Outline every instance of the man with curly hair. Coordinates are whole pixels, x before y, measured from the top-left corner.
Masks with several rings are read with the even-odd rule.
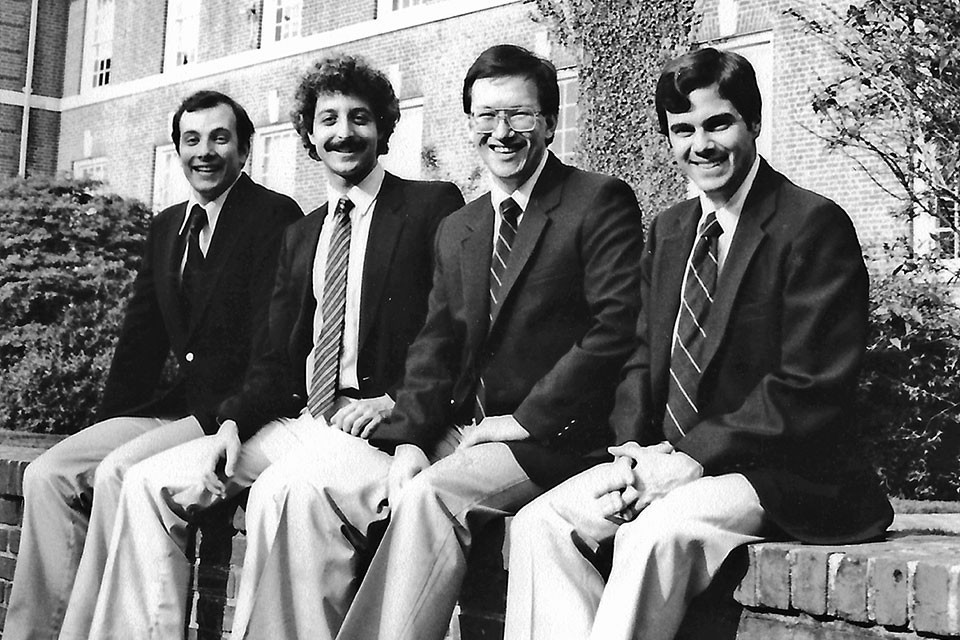
[[[249,487],[266,469],[272,477],[301,472],[312,463],[286,457],[292,454],[317,456],[335,446],[345,451],[341,462],[362,473],[364,456],[376,451],[364,439],[393,407],[395,391],[401,383],[406,352],[424,321],[432,271],[432,240],[439,221],[464,203],[455,184],[406,180],[387,173],[379,163],[400,116],[399,102],[387,77],[359,58],[343,55],[321,59],[307,70],[296,92],[292,119],[311,158],[322,162],[327,181],[327,202],[290,227],[283,238],[269,315],[269,346],[254,362],[240,391],[219,405],[217,433],[170,450],[132,468],[124,481],[112,548],[99,594],[90,637],[179,637],[183,630],[189,565],[184,554],[188,526],[197,513]],[[276,501],[268,478],[265,492],[253,491],[247,512],[248,545],[235,622],[241,628],[256,589],[258,575],[273,543],[271,502]],[[350,496],[343,501],[345,510],[363,498]],[[344,575],[338,584],[349,585],[353,575]],[[270,496],[266,504],[256,497],[262,492]],[[344,440],[358,451],[342,448]]]

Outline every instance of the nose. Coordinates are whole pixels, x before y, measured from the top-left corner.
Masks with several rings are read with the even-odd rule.
[[[215,143],[211,137],[205,137],[201,148],[202,156],[205,157],[210,156],[215,154]]]
[[[350,137],[352,130],[352,126],[349,118],[338,118],[335,128],[335,133],[337,137],[342,138]]]
[[[502,139],[510,136],[514,134],[514,130],[510,127],[506,113],[498,113],[497,118],[496,125],[492,133],[493,133],[494,137]]]
[[[701,154],[708,153],[714,149],[714,142],[711,134],[703,129],[697,129],[694,133],[691,145],[691,148],[694,153]]]

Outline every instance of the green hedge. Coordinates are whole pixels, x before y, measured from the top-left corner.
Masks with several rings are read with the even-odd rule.
[[[910,257],[893,262],[889,258],[871,261],[871,334],[857,402],[857,415],[866,445],[865,455],[876,465],[891,495],[914,499],[957,500],[960,496],[960,312],[957,302],[957,288],[950,274],[933,262]]]
[[[95,411],[123,314],[123,309],[138,262],[151,214],[143,204],[98,192],[95,182],[40,177],[25,180],[17,179],[0,184],[0,383],[0,428],[39,432],[72,433],[89,424]]]

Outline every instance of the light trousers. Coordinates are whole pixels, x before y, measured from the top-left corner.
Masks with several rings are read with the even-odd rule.
[[[189,524],[184,516],[198,507],[206,508],[220,500],[199,487],[215,444],[213,437],[201,437],[169,449],[134,465],[127,471],[119,497],[112,535],[87,635],[78,628],[76,638],[105,639],[157,639],[180,638],[184,629],[189,568],[186,552]],[[249,486],[271,463],[299,447],[319,425],[310,420],[280,420],[268,424],[242,446],[234,476],[226,483],[227,499]]]
[[[512,514],[542,492],[519,465],[507,445],[502,443],[484,443],[460,450],[440,460],[413,478],[404,489],[399,504],[395,505],[387,531],[337,637],[341,640],[443,640],[455,606],[466,570],[467,558],[475,535],[491,520]]]
[[[89,594],[87,584],[99,581],[112,531],[117,502],[124,476],[130,466],[170,447],[202,435],[199,425],[192,417],[173,422],[157,418],[117,417],[95,424],[65,439],[41,455],[26,468],[23,480],[24,504],[23,521],[13,589],[3,631],[4,640],[52,640],[59,636],[62,626],[81,613],[82,608],[67,607],[68,602],[81,601]]]
[[[580,476],[573,477],[522,509],[511,524],[505,640],[673,640],[691,599],[706,589],[729,553],[742,544],[760,540],[765,516],[754,488],[741,474],[705,477],[678,488],[650,504],[632,521],[618,526],[575,507],[590,500]],[[594,562],[598,545],[613,540],[613,568],[606,582]]]

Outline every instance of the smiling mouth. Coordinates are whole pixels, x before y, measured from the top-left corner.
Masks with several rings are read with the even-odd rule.
[[[191,168],[196,172],[208,174],[218,172],[221,168],[217,166],[195,166]]]

